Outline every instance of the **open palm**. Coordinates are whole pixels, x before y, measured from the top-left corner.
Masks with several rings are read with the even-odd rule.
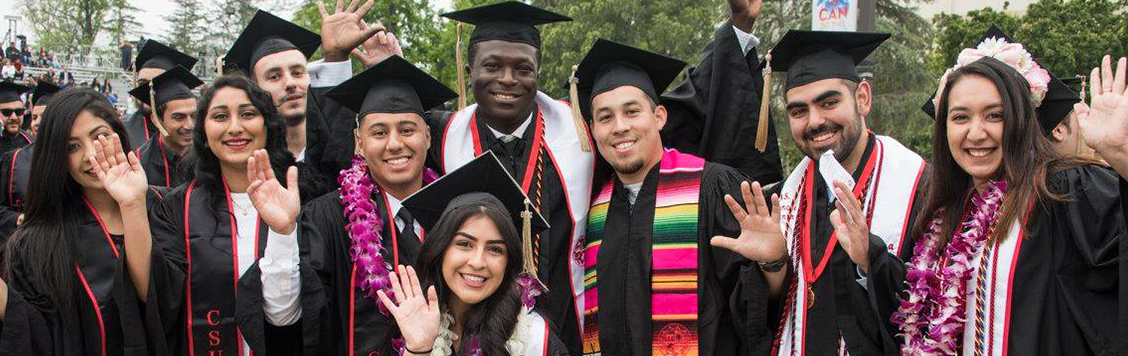
[[[396,302],[392,302],[382,290],[377,292],[379,299],[394,317],[407,348],[416,351],[431,349],[438,336],[441,317],[439,310],[436,290],[434,286],[429,287],[425,296],[414,268],[399,265],[396,272],[388,273]]]
[[[292,166],[287,170],[287,187],[282,187],[273,171],[266,150],[260,149],[254,153],[252,157],[248,159],[247,170],[249,185],[247,191],[252,203],[262,220],[268,224],[273,231],[289,235],[296,227],[296,221],[300,208],[300,195],[298,185],[297,168]]]
[[[346,59],[349,53],[375,34],[386,29],[381,25],[365,25],[363,18],[373,6],[373,0],[368,0],[358,7],[358,0],[351,0],[346,9],[343,0],[338,0],[333,14],[328,13],[323,3],[318,0],[318,9],[322,18],[321,34],[322,38],[322,45],[325,52],[327,61],[341,61]]]
[[[768,263],[778,260],[786,254],[785,240],[780,228],[779,201],[778,196],[772,195],[773,208],[769,210],[761,187],[758,182],[752,184],[750,189],[748,182],[742,182],[741,187],[742,198],[749,209],[743,208],[735,199],[728,195],[724,198],[735,219],[739,222],[741,229],[740,235],[735,239],[723,236],[716,236],[711,239],[711,245],[731,250],[753,261]]]
[[[123,153],[120,138],[116,133],[108,137],[101,137],[93,143],[95,154],[88,157],[94,172],[105,189],[118,204],[144,201],[148,187],[146,175],[134,152]]]
[[[1101,68],[1094,68],[1091,74],[1090,81],[1091,104],[1087,113],[1083,111],[1079,112],[1078,119],[1085,142],[1099,153],[1103,155],[1128,155],[1128,91],[1126,91],[1126,69],[1128,69],[1128,60],[1120,57],[1114,74],[1110,56],[1104,56]]]

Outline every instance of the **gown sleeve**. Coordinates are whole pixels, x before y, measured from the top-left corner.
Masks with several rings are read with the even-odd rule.
[[[10,269],[7,281],[9,285],[5,318],[0,324],[0,356],[31,355],[52,355],[55,348],[56,341],[54,337],[61,327],[55,314],[55,308],[45,293],[36,289],[28,279],[27,265],[19,258],[13,258],[10,262]]]
[[[1076,325],[1060,325],[1053,328],[1062,332],[1043,332],[1049,339],[1060,338],[1059,345],[1073,350],[1076,342],[1097,354],[1118,354],[1115,350],[1125,337],[1118,332],[1117,313],[1111,313],[1124,298],[1119,292],[1120,249],[1127,231],[1119,186],[1119,178],[1113,170],[1097,166],[1086,166],[1052,173],[1047,183],[1052,191],[1068,194],[1065,201],[1047,203],[1051,229],[1048,237],[1061,238],[1054,246],[1054,256],[1045,256],[1056,265],[1057,277],[1054,289],[1059,296],[1056,311],[1059,320],[1074,320]],[[1065,334],[1066,330],[1083,336],[1075,338]],[[1041,329],[1054,326],[1041,324]],[[1043,339],[1039,342],[1054,342]]]
[[[187,341],[183,340],[185,333],[185,299],[187,276],[187,268],[184,231],[183,227],[185,190],[185,185],[165,195],[164,201],[154,205],[150,212],[150,226],[154,241],[153,246],[148,297],[144,307],[143,315],[148,328],[163,328],[168,347],[172,350],[177,350]]]
[[[0,257],[3,257],[3,250],[5,243],[14,231],[20,213],[14,209],[13,202],[9,198],[11,191],[10,187],[12,186],[11,174],[14,162],[14,151],[6,153],[0,161]]]
[[[701,60],[696,67],[690,69],[686,80],[671,91],[662,96],[661,103],[666,106],[669,116],[662,132],[663,145],[702,157],[708,161],[723,164],[737,169],[750,178],[765,184],[780,181],[783,177],[776,133],[769,116],[767,148],[762,153],[754,148],[754,139],[757,135],[762,87],[762,77],[759,73],[755,50],[751,50],[747,56],[743,53],[732,24],[727,21],[716,30],[713,40],[705,47]]]
[[[307,107],[307,152],[306,161],[312,164],[321,173],[331,178],[330,185],[334,185],[337,173],[350,166],[354,148],[355,113],[327,97],[326,93],[352,75],[351,65],[318,61],[308,66],[312,76],[317,78],[311,82]]]

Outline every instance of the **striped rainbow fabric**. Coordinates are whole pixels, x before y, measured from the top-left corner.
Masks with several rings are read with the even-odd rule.
[[[664,355],[693,356],[698,354],[698,248],[698,204],[704,159],[666,149],[660,165],[652,235],[651,307],[652,315],[652,353],[656,356]],[[604,184],[589,211],[584,257],[585,277],[585,311],[583,345],[585,355],[600,355],[598,319],[598,278],[596,268],[614,182]]]

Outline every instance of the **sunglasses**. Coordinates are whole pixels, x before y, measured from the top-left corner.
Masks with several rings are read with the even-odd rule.
[[[0,109],[0,114],[5,117],[9,117],[13,115],[20,116],[24,115],[25,109],[23,108],[13,108],[15,109],[3,108],[5,109]]]

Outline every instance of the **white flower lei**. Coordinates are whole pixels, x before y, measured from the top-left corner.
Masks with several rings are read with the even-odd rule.
[[[505,346],[510,355],[525,355],[526,347],[524,340],[530,340],[535,334],[537,324],[532,310],[523,306],[518,315],[517,323],[511,336],[506,342]],[[453,322],[453,315],[444,312],[440,322],[439,334],[433,346],[430,356],[449,356],[453,355],[454,344],[459,340],[459,336],[450,329]]]

